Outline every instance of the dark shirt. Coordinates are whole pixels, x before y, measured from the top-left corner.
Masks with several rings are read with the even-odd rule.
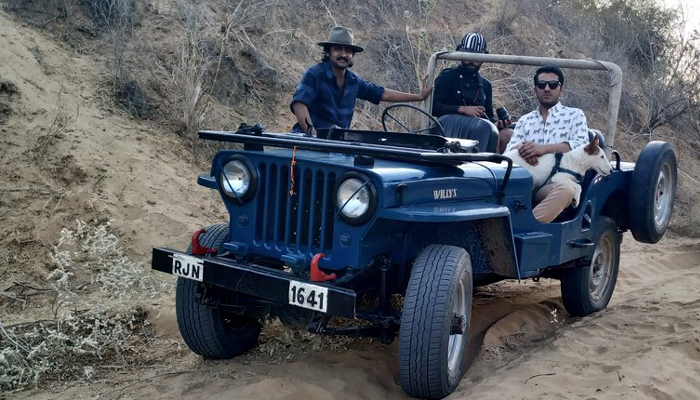
[[[481,106],[485,107],[485,112],[487,116],[492,122],[495,121],[492,103],[492,85],[488,80],[479,74],[470,74],[461,66],[452,68],[448,68],[442,71],[438,76],[435,82],[434,89],[432,114],[437,117],[448,114],[457,114],[458,106]]]
[[[384,93],[384,88],[362,78],[347,68],[345,72],[345,82],[343,92],[339,89],[336,78],[332,70],[330,62],[326,61],[315,65],[307,69],[303,75],[297,87],[290,105],[290,110],[296,102],[301,102],[308,107],[312,123],[315,128],[325,128],[336,125],[342,128],[349,128],[352,119],[357,98],[369,101],[378,105]],[[302,132],[301,128],[297,122],[293,127],[292,132]]]

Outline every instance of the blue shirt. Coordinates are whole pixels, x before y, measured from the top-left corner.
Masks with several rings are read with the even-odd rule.
[[[349,128],[352,119],[357,98],[369,101],[378,105],[384,93],[384,88],[362,78],[349,69],[345,69],[345,78],[344,91],[341,93],[329,61],[317,64],[307,69],[303,75],[297,87],[290,105],[290,110],[293,104],[300,102],[308,107],[312,123],[315,128],[325,128],[336,125],[342,128]],[[297,122],[293,127],[292,132],[303,132],[301,128]]]

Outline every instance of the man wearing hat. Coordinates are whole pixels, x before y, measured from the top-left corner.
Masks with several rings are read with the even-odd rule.
[[[315,136],[316,129],[330,127],[335,125],[345,129],[349,128],[354,112],[355,103],[357,98],[377,104],[381,101],[394,102],[415,102],[424,100],[432,90],[432,86],[423,88],[419,94],[406,93],[385,88],[363,79],[351,70],[354,55],[365,50],[355,44],[352,29],[336,26],[331,31],[327,41],[317,43],[323,47],[323,58],[321,62],[307,69],[300,80],[292,99],[290,107],[297,120],[292,132],[311,132]]]
[[[502,153],[509,141],[513,131],[509,128],[511,121],[505,121],[497,120],[494,116],[492,101],[492,87],[491,82],[479,73],[482,62],[462,61],[460,66],[443,70],[436,78],[432,112],[434,116],[439,117],[450,114],[458,114],[470,117],[487,119],[496,123],[499,130],[498,151]],[[487,54],[487,41],[480,33],[467,33],[462,39],[456,50],[457,51]],[[465,123],[471,124],[473,129],[484,129],[491,130],[490,125],[479,120],[464,119]]]

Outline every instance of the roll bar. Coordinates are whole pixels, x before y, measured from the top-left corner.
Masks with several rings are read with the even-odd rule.
[[[610,72],[610,80],[605,139],[608,145],[613,146],[615,137],[619,106],[622,88],[622,71],[615,63],[590,59],[584,60],[551,58],[543,57],[490,54],[473,53],[449,51],[435,52],[429,59],[428,70],[428,82],[434,82],[436,62],[440,59],[458,61],[468,61],[539,66],[551,65],[563,68],[598,70]],[[428,113],[432,114],[433,93],[424,102],[424,108]]]

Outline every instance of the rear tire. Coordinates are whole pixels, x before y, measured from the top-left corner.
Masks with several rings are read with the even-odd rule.
[[[657,243],[663,236],[670,222],[675,198],[677,178],[677,161],[674,153],[668,142],[654,141],[647,144],[638,158],[632,176],[629,197],[628,218],[631,232],[636,240],[645,243]]]
[[[221,309],[211,307],[201,302],[205,287],[202,283],[189,279],[179,277],[177,282],[176,295],[176,311],[179,330],[185,342],[192,351],[207,358],[214,359],[228,359],[239,355],[256,345],[261,329],[261,323],[256,319],[251,317],[232,314]],[[221,251],[222,245],[226,240],[228,232],[228,224],[217,224],[206,227],[206,232],[199,237],[200,245],[217,250],[217,254]],[[192,254],[189,247],[187,253]]]
[[[466,351],[467,347],[472,303],[472,268],[469,254],[462,248],[444,245],[432,245],[425,248],[419,255],[414,263],[406,293],[399,336],[399,372],[401,385],[406,392],[413,397],[429,399],[440,399],[454,392],[466,370],[467,364]]]
[[[562,269],[561,278],[561,290],[564,306],[571,316],[586,316],[603,309],[608,305],[614,291],[619,270],[620,250],[620,244],[622,240],[622,234],[618,231],[615,221],[608,217],[600,217],[598,224],[598,232],[601,232],[597,240],[591,264],[586,266]]]

